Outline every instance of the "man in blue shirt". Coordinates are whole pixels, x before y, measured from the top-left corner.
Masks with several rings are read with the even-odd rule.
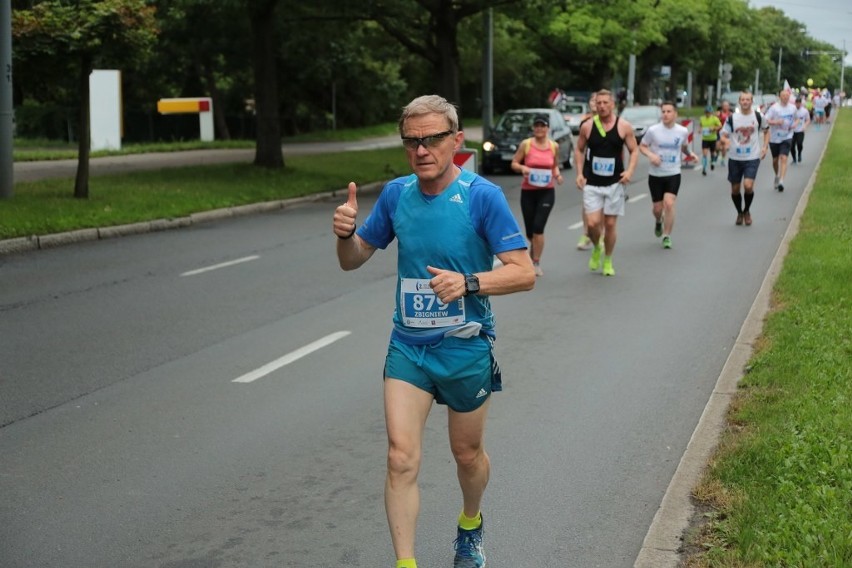
[[[360,227],[355,227],[358,210],[356,185],[350,182],[347,202],[336,209],[333,221],[340,267],[348,271],[362,266],[378,248],[384,249],[396,238],[398,245],[398,273],[393,328],[385,364],[384,403],[389,442],[385,491],[386,510],[398,568],[415,568],[415,530],[419,507],[417,475],[420,468],[422,432],[434,401],[448,406],[449,441],[456,463],[463,500],[455,546],[455,568],[481,568],[486,563],[482,545],[483,526],[480,505],[490,472],[490,462],[482,444],[490,394],[501,389],[499,368],[493,356],[494,320],[488,296],[533,289],[535,275],[523,235],[500,188],[474,173],[454,166],[453,155],[463,144],[456,108],[440,96],[432,95],[416,98],[404,108],[398,125],[413,174],[387,182],[373,210]],[[493,269],[495,254],[502,264]]]

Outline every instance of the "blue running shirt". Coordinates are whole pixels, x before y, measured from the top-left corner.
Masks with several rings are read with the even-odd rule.
[[[489,298],[480,294],[464,297],[448,305],[441,305],[427,283],[434,276],[427,271],[427,266],[463,273],[485,272],[492,270],[494,254],[526,248],[526,241],[501,189],[473,172],[461,169],[461,174],[438,196],[422,194],[416,175],[394,179],[386,184],[373,209],[357,232],[359,236],[375,248],[384,249],[396,238],[398,242],[398,271],[396,305],[393,320],[396,329],[414,334],[430,333],[435,337],[441,337],[446,329],[472,322],[481,323],[483,332],[493,336],[494,323]]]

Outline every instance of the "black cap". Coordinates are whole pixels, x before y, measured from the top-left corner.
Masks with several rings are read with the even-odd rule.
[[[533,120],[533,124],[542,123],[548,126],[549,126],[549,116],[545,114],[537,114]]]

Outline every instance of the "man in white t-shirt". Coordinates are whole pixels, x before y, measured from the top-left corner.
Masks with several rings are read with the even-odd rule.
[[[796,117],[797,110],[794,103],[790,102],[791,92],[788,88],[779,92],[779,100],[772,104],[766,112],[765,118],[769,126],[770,142],[769,146],[773,161],[773,167],[775,174],[773,187],[781,193],[784,189],[784,178],[787,168],[787,162],[792,142],[794,130],[799,121]]]
[[[674,102],[666,101],[661,104],[662,121],[650,127],[643,136],[638,150],[649,159],[650,163],[648,183],[652,199],[652,210],[655,220],[655,237],[662,237],[662,247],[669,250],[672,245],[671,237],[675,216],[675,204],[681,181],[682,152],[697,161],[697,157],[692,151],[689,144],[689,130],[676,122],[677,110]]]
[[[737,212],[736,225],[752,225],[750,207],[754,197],[754,183],[761,160],[765,157],[769,143],[769,133],[767,121],[753,107],[753,95],[748,91],[741,91],[739,98],[739,110],[730,116],[723,126],[721,135],[730,141],[728,168],[728,180],[731,184],[731,197]],[[741,196],[741,186],[745,195]],[[763,135],[761,140],[761,130]]]
[[[804,106],[801,98],[796,98],[795,105],[797,110],[796,115],[798,122],[794,129],[791,150],[792,163],[801,163],[802,159],[802,153],[805,134],[805,130],[810,122],[810,116],[808,111]]]

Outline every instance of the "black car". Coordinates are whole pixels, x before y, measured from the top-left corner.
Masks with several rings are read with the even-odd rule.
[[[550,128],[549,137],[559,144],[559,152],[558,161],[564,168],[573,168],[574,140],[571,130],[561,114],[556,108],[535,108],[515,109],[507,111],[501,116],[482,145],[482,158],[481,169],[483,174],[490,174],[500,170],[510,171],[511,162],[520,142],[533,135],[532,131],[533,121],[536,115],[546,114],[549,118]]]

